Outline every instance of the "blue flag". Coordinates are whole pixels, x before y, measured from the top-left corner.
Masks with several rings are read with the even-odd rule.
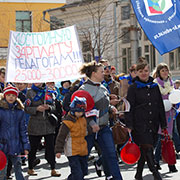
[[[132,5],[138,21],[145,33],[148,38],[159,52],[161,55],[168,52],[173,50],[180,46],[180,0],[131,0]]]

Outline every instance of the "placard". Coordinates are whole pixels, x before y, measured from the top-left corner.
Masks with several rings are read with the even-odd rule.
[[[82,54],[79,43],[77,32],[75,26],[71,26],[69,27],[57,30],[44,32],[32,32],[34,33],[26,32],[20,32],[10,31],[9,45],[8,50],[8,54],[6,74],[6,82],[23,82],[27,83],[44,82],[54,82],[66,80],[70,80],[75,79],[80,77],[79,70],[83,63],[83,59]]]

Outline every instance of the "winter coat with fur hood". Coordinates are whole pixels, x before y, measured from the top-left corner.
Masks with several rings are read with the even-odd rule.
[[[29,142],[27,134],[26,120],[25,116],[24,107],[20,99],[17,99],[13,105],[14,106],[10,106],[6,100],[4,98],[3,94],[0,94],[0,150],[1,150],[7,155],[17,155],[24,151],[25,150],[29,150],[30,148]]]

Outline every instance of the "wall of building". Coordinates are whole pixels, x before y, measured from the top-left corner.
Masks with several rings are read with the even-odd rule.
[[[43,21],[43,11],[49,9],[63,6],[65,4],[59,3],[57,3],[59,1],[57,1],[54,3],[45,3],[44,4],[42,0],[40,2],[42,3],[26,3],[29,1],[22,1],[25,3],[17,3],[16,0],[9,2],[0,1],[0,27],[1,25],[0,32],[0,48],[7,48],[8,46],[9,38],[9,34],[10,30],[16,31],[16,11],[31,11],[32,13],[32,31],[35,32],[46,31],[50,30],[50,26],[47,22]],[[0,54],[0,67],[4,62],[1,57],[3,55],[2,54]],[[46,19],[49,19],[49,17],[47,14]]]
[[[123,43],[124,35],[123,28],[130,29],[131,22],[130,21],[130,17],[126,19],[121,17],[124,15],[122,11],[123,7],[130,5],[130,0],[121,0],[119,1],[115,0],[106,10],[104,13],[103,18],[107,25],[105,31],[108,31],[111,27],[112,31],[111,38],[114,42],[109,49],[104,52],[103,57],[109,59],[112,66],[117,64],[118,72],[120,73],[122,72],[127,73],[129,68],[132,64],[132,62],[136,62],[138,59],[132,61],[131,52],[131,39],[127,42]],[[138,25],[137,33],[138,39],[138,45],[137,50],[140,56],[146,57],[149,62],[152,71],[159,63],[164,62],[169,65],[170,69],[172,73],[173,79],[176,79],[180,77],[180,49],[175,50],[162,56],[158,52],[152,45],[150,41],[146,37],[144,33],[139,24]],[[49,14],[55,16],[60,19],[63,19],[65,23],[65,26],[73,25],[77,25],[81,43],[82,45],[83,37],[81,32],[81,28],[92,29],[92,17],[89,16],[87,6],[81,6],[77,4],[76,6],[71,6],[63,10],[55,9],[49,12]],[[101,0],[102,4],[106,5],[111,1],[105,0]],[[117,29],[117,36],[115,33],[115,26]],[[69,0],[69,2],[75,2],[75,0]],[[94,13],[96,11],[97,5],[94,9]],[[103,38],[103,31],[101,35]],[[99,2],[96,2],[98,6]]]

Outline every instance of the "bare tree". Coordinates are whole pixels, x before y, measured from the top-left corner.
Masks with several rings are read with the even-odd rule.
[[[111,47],[114,41],[113,36],[114,29],[113,28],[113,22],[111,14],[110,17],[107,17],[109,13],[108,11],[108,7],[112,5],[114,1],[113,0],[111,1],[106,2],[102,1],[99,1],[95,3],[90,3],[84,6],[84,10],[87,12],[88,16],[88,22],[92,24],[90,25],[92,26],[88,27],[82,25],[78,26],[79,33],[83,35],[83,39],[87,42],[89,42],[89,49],[91,53],[93,59],[95,59],[95,56],[102,57],[102,56],[104,53],[106,51]],[[109,23],[111,24],[106,24]]]
[[[69,9],[65,7],[61,9],[60,15],[56,15],[58,14],[56,11],[55,15],[58,19],[62,18],[65,22],[66,27],[67,26],[71,25],[76,24],[82,44],[84,43],[86,47],[82,47],[83,50],[84,48],[84,52],[90,52],[93,59],[95,59],[95,56],[102,57],[106,51],[113,47],[115,42],[116,42],[126,34],[118,35],[120,36],[115,38],[114,33],[114,25],[113,6],[116,4],[113,4],[117,1],[113,0],[90,0],[92,1],[81,2],[72,8]],[[53,13],[49,15],[53,15]]]

